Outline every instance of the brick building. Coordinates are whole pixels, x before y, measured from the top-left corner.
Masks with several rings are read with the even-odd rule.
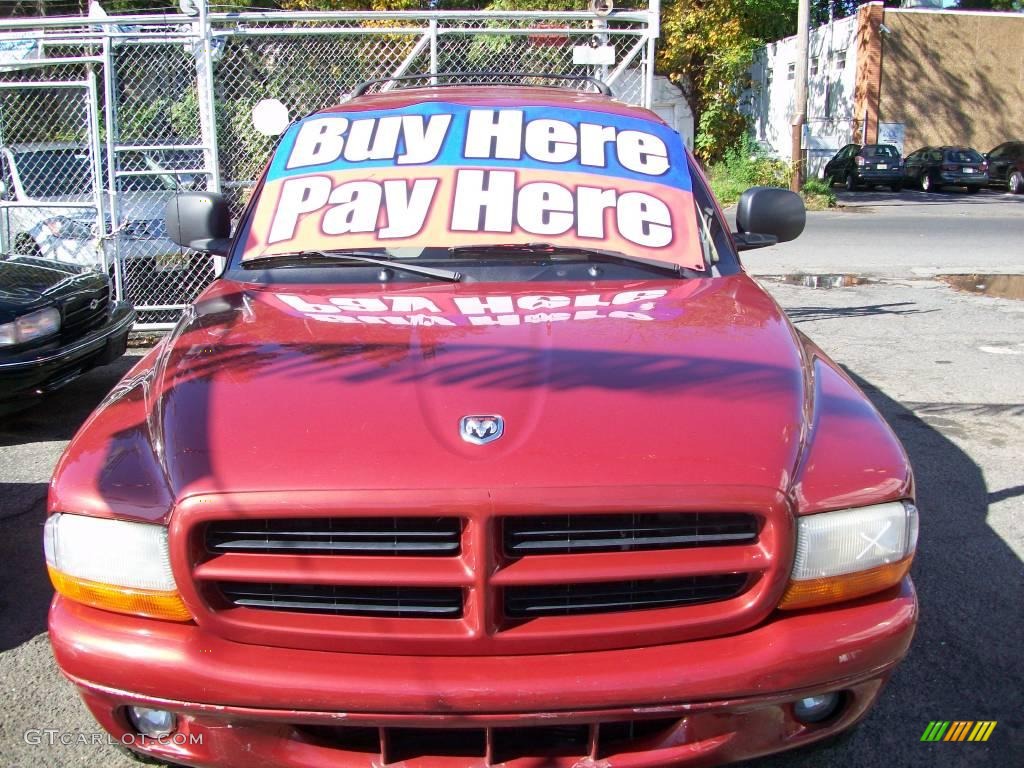
[[[855,15],[811,30],[808,67],[808,121],[804,139],[809,175],[818,175],[825,162],[846,143],[897,143],[904,155],[926,144],[965,144],[984,152],[1006,140],[1024,138],[1024,14],[989,12],[886,8],[880,1],[862,4]],[[765,46],[758,52],[751,73],[754,85],[747,101],[754,138],[781,157],[789,158],[794,99],[796,40],[795,36]]]

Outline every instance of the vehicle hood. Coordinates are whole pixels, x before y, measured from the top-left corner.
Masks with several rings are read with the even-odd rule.
[[[70,288],[71,284],[87,272],[79,267],[47,260],[24,257],[17,257],[12,259],[0,261],[0,323],[8,322],[16,316],[40,306],[50,304],[56,298]]]
[[[568,487],[687,485],[742,485],[787,489],[796,463],[804,425],[805,376],[800,342],[779,307],[747,276],[706,279],[595,284],[584,290],[564,284],[435,284],[401,288],[369,286],[249,286],[223,281],[208,291],[159,354],[148,409],[173,498],[225,490]],[[501,415],[505,435],[488,445],[473,445],[460,438],[459,421],[467,415]]]

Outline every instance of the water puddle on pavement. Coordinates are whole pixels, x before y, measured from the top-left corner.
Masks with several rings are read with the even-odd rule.
[[[866,278],[850,274],[813,274],[795,273],[782,276],[782,281],[787,284],[820,289],[828,289],[844,287],[851,287],[863,285],[874,282]]]
[[[1024,275],[1010,274],[968,274],[950,275],[937,275],[937,278],[959,291],[994,297],[1011,299],[1024,300]]]

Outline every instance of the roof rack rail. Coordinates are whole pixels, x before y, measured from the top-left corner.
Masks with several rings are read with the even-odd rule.
[[[591,76],[567,74],[516,72],[474,71],[460,71],[456,72],[433,74],[416,74],[367,80],[358,84],[351,93],[352,98],[365,95],[368,90],[375,85],[427,80],[429,87],[453,87],[465,85],[514,85],[523,80],[532,78],[536,79],[566,81],[578,81],[582,84],[593,86],[602,95],[613,96],[610,86],[599,79]],[[439,82],[444,80],[455,82]]]

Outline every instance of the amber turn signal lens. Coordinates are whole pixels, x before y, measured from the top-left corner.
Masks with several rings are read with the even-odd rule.
[[[56,591],[64,597],[94,607],[115,612],[166,620],[179,621],[190,621],[192,617],[177,591],[170,592],[130,588],[105,584],[75,577],[62,573],[52,567],[48,567],[49,575]]]
[[[796,581],[791,580],[779,605],[779,609],[803,609],[857,598],[883,590],[899,583],[909,570],[913,557],[911,556],[902,560],[872,568],[867,570],[829,577]]]

